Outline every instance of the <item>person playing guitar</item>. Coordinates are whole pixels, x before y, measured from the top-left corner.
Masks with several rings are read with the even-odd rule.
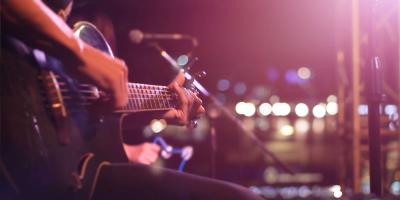
[[[72,128],[68,140],[60,141],[54,123],[54,118],[49,117],[48,106],[43,106],[40,90],[41,86],[38,82],[38,69],[33,58],[38,55],[31,49],[39,49],[62,62],[66,73],[75,79],[94,85],[107,94],[106,102],[113,110],[120,110],[126,107],[130,97],[128,90],[131,85],[127,79],[127,68],[124,62],[92,47],[78,38],[62,19],[53,12],[41,0],[3,0],[0,8],[3,28],[1,35],[1,88],[0,193],[1,199],[149,199],[261,199],[244,188],[233,184],[188,174],[179,173],[172,170],[151,168],[145,165],[124,163],[126,155],[114,156],[107,145],[122,142],[117,137],[112,138],[117,142],[108,141],[106,136],[113,135],[112,125],[100,122],[96,130],[105,130],[103,134],[93,133],[93,129],[78,131]],[[162,117],[181,125],[185,125],[204,111],[199,98],[193,94],[189,94],[181,87],[183,78],[182,73],[168,88],[177,95],[178,106],[163,113]],[[71,2],[68,0],[48,0],[48,2]],[[61,106],[57,104],[50,104],[50,108]],[[90,152],[95,149],[101,149],[96,154]],[[105,122],[113,118],[104,117]],[[81,155],[82,159],[76,159],[76,155]],[[71,9],[69,5],[66,12]],[[41,79],[47,79],[41,75]],[[72,117],[75,111],[71,111]]]

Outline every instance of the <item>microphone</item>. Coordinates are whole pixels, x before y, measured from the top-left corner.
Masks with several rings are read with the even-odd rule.
[[[150,40],[148,41],[155,40],[195,40],[195,38],[189,35],[180,34],[176,33],[147,33],[137,29],[136,29],[129,31],[129,37],[132,42],[138,44],[144,41]]]

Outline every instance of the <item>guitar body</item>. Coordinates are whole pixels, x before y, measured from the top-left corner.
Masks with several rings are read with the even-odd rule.
[[[39,68],[32,67],[32,62],[28,59],[23,59],[10,52],[4,51],[2,55],[1,64],[1,107],[0,168],[0,197],[13,197],[16,193],[19,199],[36,199],[40,197],[47,199],[67,199],[87,197],[87,194],[74,193],[70,191],[79,190],[86,193],[89,189],[99,163],[104,161],[115,162],[128,162],[122,144],[120,127],[122,122],[121,114],[112,113],[101,116],[93,116],[86,108],[85,104],[77,103],[81,95],[73,92],[80,87],[62,71],[62,66],[58,66],[54,69],[45,67]],[[70,99],[59,100],[52,89],[56,86],[49,84],[54,81],[55,76],[59,83],[63,83],[63,88],[68,88],[68,95]],[[47,56],[48,61],[53,59]]]

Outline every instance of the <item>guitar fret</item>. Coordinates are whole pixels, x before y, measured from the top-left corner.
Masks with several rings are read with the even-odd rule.
[[[176,95],[172,94],[168,87],[135,83],[128,83],[128,104],[120,112],[133,112],[157,110],[165,110],[173,108],[174,103],[172,102],[176,99]]]
[[[151,102],[153,110],[155,108],[157,108],[157,106],[154,99],[155,98],[151,98]],[[154,86],[153,89],[151,92],[151,94],[153,97],[156,96],[156,92]]]
[[[133,102],[128,100],[128,108],[130,109],[134,109]],[[128,87],[130,93],[132,93],[132,88],[130,87]]]
[[[149,98],[151,107],[153,109],[157,107],[154,103],[154,99],[150,98],[154,95],[155,90],[154,92],[155,88],[153,86],[149,86],[149,96],[150,94]]]

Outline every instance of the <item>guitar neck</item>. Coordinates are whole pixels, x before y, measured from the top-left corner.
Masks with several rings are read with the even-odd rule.
[[[132,83],[128,83],[128,104],[124,107],[115,112],[122,113],[130,113],[148,111],[159,111],[166,110],[177,107],[177,95],[171,91],[168,87],[164,86],[150,85],[146,84]]]
[[[168,110],[172,108],[176,108],[178,105],[178,99],[177,94],[170,90],[168,87],[164,86],[135,83],[128,83],[128,102],[126,106],[115,111],[118,113],[131,113],[149,111],[159,111]],[[91,105],[95,102],[103,97],[107,97],[108,95],[94,86],[89,84],[77,84],[77,91],[71,90],[67,83],[60,77],[50,72],[49,75],[43,75],[45,81],[51,81],[44,85],[50,85],[54,87],[47,90],[52,91],[57,91],[57,96],[53,96],[53,99],[58,99],[57,103],[62,105],[66,102],[75,102],[77,100],[83,100],[80,105]],[[74,95],[71,95],[71,91],[73,93],[79,92],[79,98],[74,98]]]

